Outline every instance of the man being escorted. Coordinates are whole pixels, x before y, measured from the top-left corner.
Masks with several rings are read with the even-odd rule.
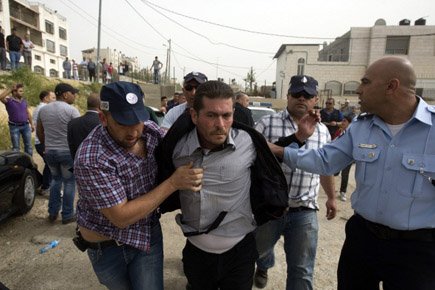
[[[289,166],[321,174],[330,174],[340,171],[355,160],[356,165],[356,191],[350,196],[355,213],[346,224],[346,239],[343,246],[338,267],[338,290],[357,290],[378,289],[381,281],[384,289],[407,290],[426,290],[435,289],[435,162],[435,107],[429,105],[421,98],[415,95],[416,75],[411,63],[406,58],[392,57],[385,57],[376,61],[368,67],[357,91],[362,111],[367,113],[359,116],[341,137],[321,149],[313,150],[296,150],[292,148],[293,144],[285,148],[275,146],[274,151],[279,155],[284,154],[284,162]],[[306,129],[298,138],[301,142],[314,131],[313,127],[318,119],[308,116],[300,129]]]
[[[286,254],[287,272],[286,290],[313,289],[313,277],[318,237],[318,227],[317,212],[319,208],[318,200],[319,185],[321,185],[328,197],[326,204],[328,219],[334,219],[336,212],[335,193],[333,176],[319,175],[291,168],[283,163],[282,168],[289,185],[288,200],[289,209],[286,215],[278,220],[273,220],[257,229],[257,246],[260,257],[257,262],[257,270],[255,274],[255,285],[259,288],[264,288],[267,283],[267,270],[274,266],[274,247],[280,236],[284,235],[284,249]],[[318,102],[317,91],[317,82],[312,76],[298,75],[291,78],[287,99],[287,107],[284,111],[262,118],[257,124],[255,128],[266,137],[267,142],[280,142],[280,138],[294,134],[298,130],[299,122]],[[306,142],[302,148],[320,148],[331,141],[330,135],[325,125],[318,123],[314,134]]]
[[[76,245],[83,251],[87,249],[88,254],[99,281],[110,289],[140,289],[163,290],[163,255],[162,234],[158,214],[156,210],[160,203],[175,191],[181,189],[190,190],[195,192],[201,190],[202,169],[193,169],[192,164],[187,162],[165,181],[158,185],[157,180],[157,165],[154,152],[164,133],[158,126],[148,120],[149,116],[143,104],[143,93],[138,85],[126,82],[115,82],[102,87],[100,95],[101,103],[99,116],[102,125],[95,128],[82,143],[76,154],[74,170],[79,191],[79,198],[77,206],[79,232],[75,240]]]
[[[269,150],[264,138],[258,132],[242,124],[233,123],[234,94],[230,86],[220,81],[209,81],[198,86],[190,113],[181,115],[168,132],[164,140],[160,155],[159,160],[170,160],[162,168],[179,167],[188,162],[192,162],[195,166],[204,168],[203,186],[201,191],[183,190],[179,194],[182,214],[177,215],[176,220],[187,239],[186,245],[183,251],[183,261],[184,271],[192,290],[201,290],[252,289],[253,276],[257,254],[253,232],[257,224],[262,222],[259,216],[270,214],[267,209],[276,208],[278,215],[283,213],[286,207],[287,184],[278,163]],[[281,202],[273,203],[278,194]],[[264,207],[258,208],[259,203]],[[173,144],[172,149],[167,149]],[[261,202],[256,202],[262,197]]]

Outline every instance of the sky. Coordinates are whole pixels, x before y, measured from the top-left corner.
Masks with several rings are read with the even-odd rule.
[[[167,0],[103,0],[101,14],[102,31],[101,36],[101,48],[110,47],[130,57],[137,57],[141,68],[150,67],[156,55],[166,66],[167,50],[171,39],[171,78],[174,72],[178,82],[190,71],[199,71],[204,73],[211,79],[223,78],[227,82],[234,78],[240,85],[252,66],[258,85],[271,85],[276,77],[276,60],[272,58],[282,44],[296,44],[330,42],[347,32],[352,27],[372,27],[377,19],[383,18],[388,25],[397,25],[401,19],[410,19],[413,26],[415,20],[422,17],[426,18],[426,25],[435,25],[435,0],[368,0],[360,1],[338,0],[307,0],[303,1],[285,0],[222,0],[218,1],[202,0],[171,1]],[[37,0],[68,19],[70,58],[81,59],[81,51],[88,48],[97,47],[99,0]]]

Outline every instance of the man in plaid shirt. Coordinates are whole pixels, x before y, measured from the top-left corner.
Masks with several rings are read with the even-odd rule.
[[[79,193],[77,208],[78,235],[74,242],[82,251],[86,250],[100,283],[111,289],[163,289],[163,254],[162,235],[157,208],[167,197],[177,190],[188,190],[197,191],[201,189],[202,169],[193,169],[191,164],[179,167],[167,180],[157,185],[157,165],[154,152],[164,133],[157,125],[148,121],[149,115],[143,104],[143,93],[138,85],[126,82],[116,82],[103,86],[100,94],[102,110],[99,114],[101,125],[96,127],[82,143],[77,152],[74,167]]]
[[[287,289],[313,289],[312,282],[317,243],[318,231],[317,212],[319,208],[317,200],[320,183],[328,196],[326,204],[327,210],[327,219],[335,218],[336,211],[334,181],[333,176],[321,176],[297,169],[292,171],[287,165],[281,164],[289,186],[289,209],[286,215],[280,219],[271,221],[259,227],[256,234],[257,246],[260,256],[257,262],[257,268],[254,281],[257,288],[264,288],[267,283],[267,270],[274,266],[274,246],[282,234],[284,238],[284,249],[286,253],[287,267]],[[310,76],[298,75],[291,78],[287,99],[288,103],[286,110],[263,118],[255,126],[256,130],[263,134],[268,142],[276,142],[281,137],[293,135],[298,129],[298,121],[311,110],[318,103],[317,90],[317,81]],[[314,133],[306,142],[303,148],[320,148],[331,140],[327,127],[321,123],[318,123]]]

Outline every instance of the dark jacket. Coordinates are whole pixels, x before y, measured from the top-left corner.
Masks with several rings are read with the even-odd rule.
[[[100,124],[100,121],[97,113],[93,112],[86,112],[83,116],[73,119],[68,123],[67,136],[68,143],[70,150],[71,155],[74,160],[74,158],[76,153],[79,147],[82,142],[96,126]]]
[[[235,104],[234,111],[234,117],[233,115],[234,121],[237,121],[238,123],[242,123],[248,126],[253,127],[254,125],[254,121],[252,117],[252,113],[250,109],[245,107],[240,104],[236,102]]]
[[[284,213],[288,205],[288,186],[280,165],[273,154],[270,150],[264,137],[254,129],[240,123],[234,122],[232,127],[246,131],[251,137],[257,153],[256,159],[251,170],[251,179],[250,198],[252,211],[256,222],[258,226],[270,220],[281,217]],[[157,149],[157,157],[159,168],[159,181],[161,182],[168,178],[175,170],[172,160],[173,151],[178,141],[183,136],[195,128],[189,114],[182,114],[171,127],[163,140]],[[162,203],[159,210],[163,213],[175,210],[180,208],[179,193],[175,192]]]

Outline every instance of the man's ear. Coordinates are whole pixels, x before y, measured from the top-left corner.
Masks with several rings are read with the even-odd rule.
[[[387,87],[387,90],[390,90],[395,91],[398,87],[399,89],[400,83],[400,81],[396,78],[389,80]]]
[[[103,126],[103,127],[107,127],[107,116],[101,111],[99,111],[98,114],[100,122]]]

